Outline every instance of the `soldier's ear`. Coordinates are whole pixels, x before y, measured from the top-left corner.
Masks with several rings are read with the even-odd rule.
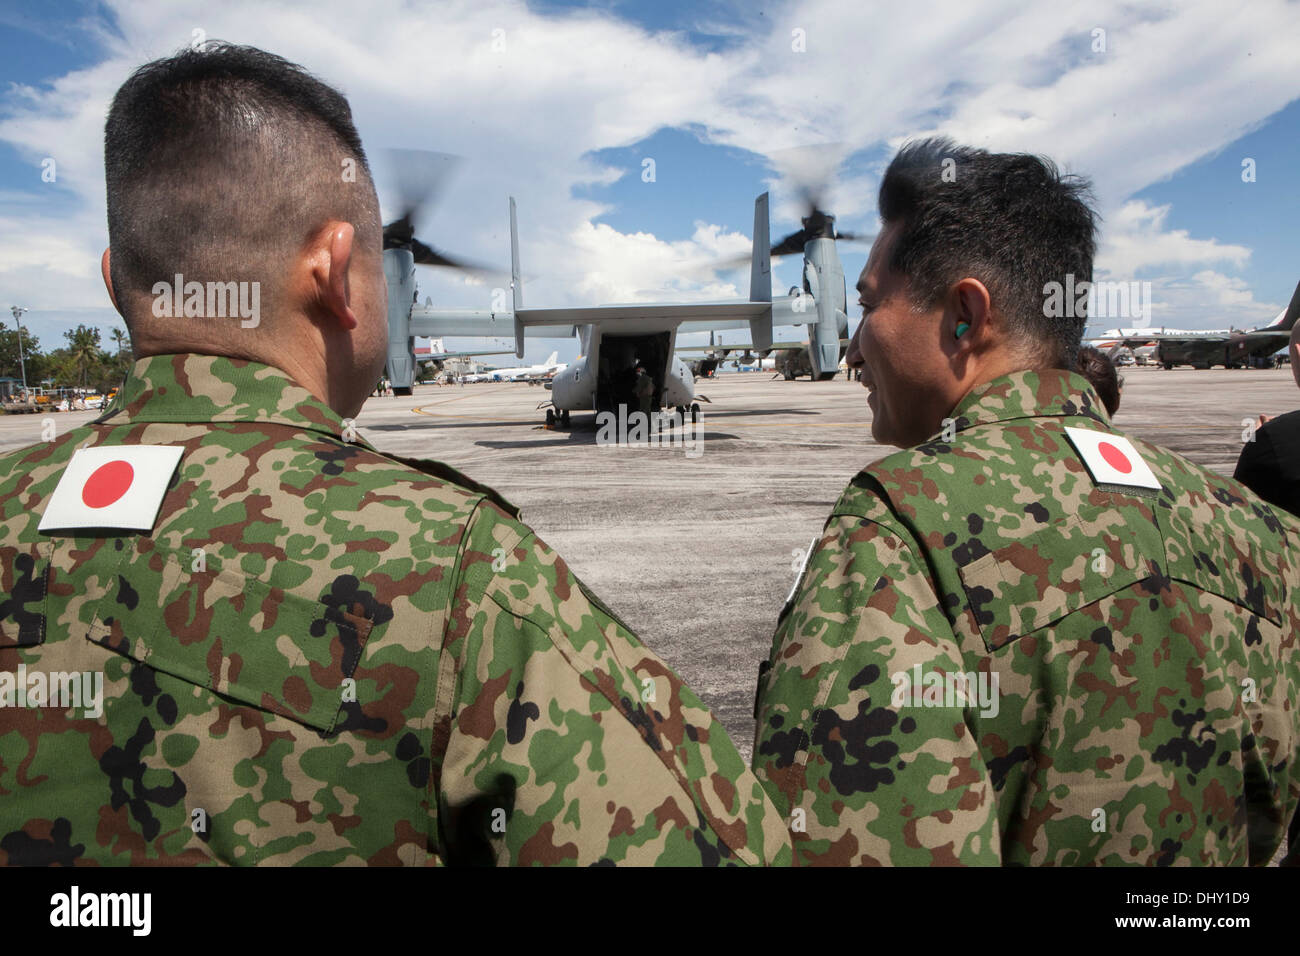
[[[988,334],[991,309],[991,298],[987,289],[981,281],[972,277],[965,277],[954,284],[950,291],[946,320],[950,326],[949,333],[956,344],[971,344],[984,338]]]
[[[355,230],[351,223],[333,221],[319,234],[312,255],[312,277],[315,287],[315,296],[319,304],[329,316],[336,320],[342,329],[349,331],[357,327],[358,321],[352,309],[349,269],[355,249]]]
[[[111,275],[111,248],[106,248],[103,253],[101,259],[101,271],[103,280],[111,302],[115,310],[121,315],[122,311],[118,304],[113,285]]]

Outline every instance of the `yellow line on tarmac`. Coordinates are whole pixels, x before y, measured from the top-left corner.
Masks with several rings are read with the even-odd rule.
[[[495,416],[489,417],[485,415],[461,415],[449,413],[439,413],[424,410],[437,405],[446,404],[462,399],[458,398],[410,409],[414,413],[435,418],[444,419],[467,420],[480,420],[486,423],[490,421],[498,422],[503,421],[532,422],[540,423],[537,416],[530,416],[526,418]],[[473,396],[461,396],[467,398]]]
[[[720,428],[739,427],[796,427],[870,427],[870,422],[855,422],[851,423],[831,422],[756,422],[752,423],[725,421],[717,423],[711,421],[706,416],[702,416],[702,421],[708,426],[715,425]]]

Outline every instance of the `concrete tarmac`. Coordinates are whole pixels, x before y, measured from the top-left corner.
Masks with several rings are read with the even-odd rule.
[[[690,458],[682,446],[597,446],[593,414],[575,414],[569,431],[546,431],[537,405],[551,397],[541,386],[507,383],[416,388],[414,396],[371,398],[357,420],[360,433],[381,451],[439,459],[497,490],[523,511],[523,518],[642,639],[672,666],[715,712],[747,759],[753,742],[752,703],[759,664],[769,653],[775,620],[794,579],[799,557],[813,540],[843,488],[860,468],[892,450],[872,443],[865,389],[853,381],[788,382],[759,372],[723,375],[696,384],[704,396],[702,454]],[[1219,473],[1231,474],[1242,446],[1243,420],[1300,408],[1300,395],[1289,371],[1129,368],[1116,427],[1165,446]],[[0,416],[0,452],[41,440],[41,416]],[[59,433],[97,417],[96,411],[52,415]]]
[[[752,706],[759,664],[768,656],[778,613],[794,580],[799,557],[817,535],[843,488],[862,467],[894,449],[873,443],[865,388],[842,377],[830,382],[773,380],[771,372],[723,374],[696,386],[712,403],[702,403],[704,440],[699,457],[688,457],[682,446],[597,446],[594,414],[575,414],[568,432],[542,429],[547,390],[526,384],[488,383],[465,386],[418,387],[413,398],[371,399],[357,422],[361,433],[379,449],[442,460],[494,488],[523,511],[523,518],[642,639],[672,666],[714,711],[748,760],[753,742]],[[1243,419],[1300,408],[1300,393],[1289,371],[1172,370],[1128,368],[1116,427],[1183,454],[1211,470],[1231,475],[1242,446]]]

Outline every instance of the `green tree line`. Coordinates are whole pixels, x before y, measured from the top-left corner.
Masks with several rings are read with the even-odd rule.
[[[26,368],[26,380],[30,387],[75,387],[101,392],[120,385],[132,362],[129,336],[119,328],[112,329],[107,349],[101,343],[101,331],[97,328],[79,324],[75,329],[64,332],[66,345],[46,352],[42,350],[38,338],[24,328],[22,334],[22,354]],[[21,380],[17,330],[0,330],[0,376]]]

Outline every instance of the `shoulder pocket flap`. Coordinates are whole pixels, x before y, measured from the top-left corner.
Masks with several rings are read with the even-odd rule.
[[[1159,572],[1157,557],[1164,553],[1159,528],[1150,523],[1131,526],[1118,522],[1113,511],[1108,522],[1077,517],[1042,529],[991,552],[959,570],[967,600],[988,650],[999,648],[1021,636],[1048,625],[1074,611]]]
[[[157,550],[147,560],[161,571],[160,599],[135,591],[124,575],[116,593],[100,601],[87,639],[151,667],[247,705],[273,712],[329,734],[337,724],[343,700],[344,681],[354,674],[373,622],[346,610],[302,597],[231,570],[189,572],[188,557]]]
[[[1189,550],[1176,554],[1173,548],[1168,556],[1170,578],[1182,581],[1236,604],[1281,626],[1283,616],[1281,586],[1262,552],[1250,542],[1239,538],[1233,539],[1212,526],[1199,529],[1199,539],[1191,544]]]

